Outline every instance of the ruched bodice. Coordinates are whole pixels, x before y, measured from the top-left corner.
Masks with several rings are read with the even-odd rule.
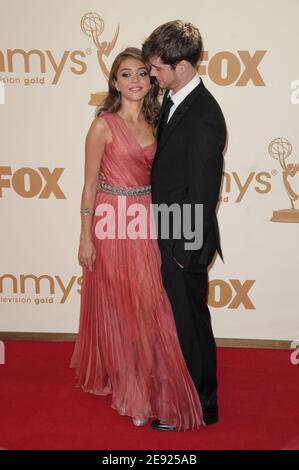
[[[150,184],[150,174],[156,148],[156,143],[142,147],[121,116],[117,113],[106,113],[101,116],[107,123],[111,131],[113,141],[106,145],[104,153],[101,160],[100,175],[108,185],[121,187],[127,187],[144,186]]]

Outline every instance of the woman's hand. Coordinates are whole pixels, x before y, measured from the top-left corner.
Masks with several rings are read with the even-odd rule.
[[[93,264],[96,258],[96,251],[93,242],[90,240],[81,240],[80,243],[78,253],[78,257],[79,263],[82,267],[85,266],[89,269],[90,273],[92,270]]]

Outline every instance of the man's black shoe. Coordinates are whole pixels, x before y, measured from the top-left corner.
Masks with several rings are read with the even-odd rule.
[[[218,420],[218,405],[216,404],[205,407],[203,407],[203,419],[206,425],[208,425],[216,423]]]
[[[206,425],[210,425],[216,423],[218,420],[218,415],[213,415],[215,416],[209,415],[211,416],[203,416],[203,419]]]
[[[176,430],[177,429],[173,426],[171,426],[161,423],[159,419],[155,419],[151,424],[151,427],[154,429],[161,431],[175,432]]]
[[[173,426],[171,426],[161,423],[159,419],[155,419],[151,424],[151,428],[161,431],[174,432],[176,432],[176,428]],[[207,414],[203,416],[204,423],[207,425],[215,424],[218,420],[218,408],[216,412],[215,408],[213,411],[217,413],[213,414]]]

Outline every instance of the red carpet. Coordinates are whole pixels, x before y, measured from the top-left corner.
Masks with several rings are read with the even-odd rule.
[[[204,449],[299,449],[299,365],[295,366],[290,363],[290,350],[267,350],[218,348],[218,365],[220,408],[221,418],[218,424],[206,427],[197,432],[175,433],[163,433],[152,430],[149,425],[143,428],[135,428],[128,417],[122,417],[110,408],[110,398],[93,396],[74,387],[75,381],[73,371],[69,369],[69,363],[74,343],[13,342],[5,341],[6,364],[0,366],[0,448],[15,450],[28,449]]]

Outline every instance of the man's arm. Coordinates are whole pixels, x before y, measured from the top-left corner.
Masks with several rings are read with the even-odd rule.
[[[221,183],[223,163],[223,151],[226,139],[226,131],[224,119],[220,110],[217,114],[213,113],[201,118],[194,126],[193,132],[188,141],[187,156],[189,193],[188,194],[188,203],[191,204],[191,218],[194,228],[195,214],[195,204],[202,204],[203,208],[203,222],[196,230],[202,230],[202,235],[203,245],[206,239],[212,224],[215,211],[218,202]],[[191,242],[183,237],[175,241],[173,248],[173,255],[178,264],[187,268],[190,264],[193,256],[199,257],[202,248],[195,250],[186,250],[185,243]]]

